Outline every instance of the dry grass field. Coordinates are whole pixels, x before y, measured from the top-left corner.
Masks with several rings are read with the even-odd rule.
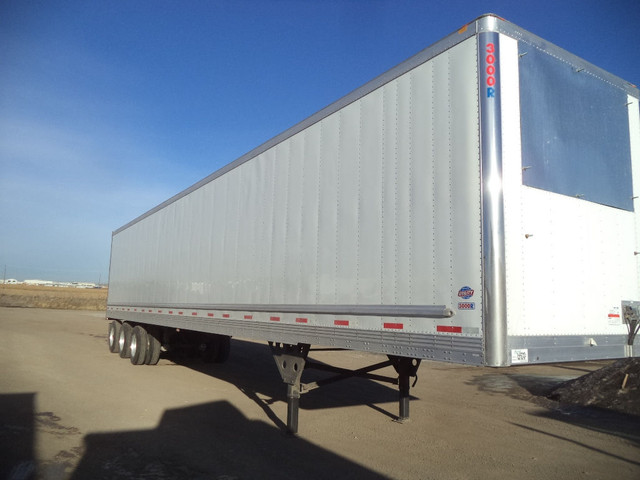
[[[2,285],[0,287],[0,307],[9,307],[40,308],[76,310],[105,310],[108,290],[104,288],[100,289],[91,289],[22,285]]]

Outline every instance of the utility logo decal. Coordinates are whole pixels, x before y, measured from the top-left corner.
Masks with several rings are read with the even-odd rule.
[[[466,300],[471,298],[474,294],[474,290],[468,286],[463,286],[458,292],[458,297],[459,297]]]

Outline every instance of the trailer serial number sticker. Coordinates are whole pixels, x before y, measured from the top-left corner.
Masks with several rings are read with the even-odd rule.
[[[458,292],[458,297],[459,297],[466,300],[471,298],[474,294],[474,290],[471,287],[467,286],[463,286]]]
[[[512,349],[511,352],[511,362],[512,364],[521,363],[528,363],[528,349]]]
[[[475,310],[475,303],[473,302],[461,302],[459,303],[458,304],[458,309],[461,310]]]

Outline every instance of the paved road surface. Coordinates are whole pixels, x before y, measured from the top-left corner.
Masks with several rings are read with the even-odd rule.
[[[231,359],[224,365],[207,365],[196,360],[162,357],[158,366],[135,366],[108,351],[106,343],[107,323],[99,312],[0,308],[0,479],[218,479],[428,479],[640,479],[640,418],[573,408],[561,408],[537,395],[545,385],[599,368],[603,362],[493,369],[426,362],[420,367],[418,385],[412,389],[411,422],[402,425],[391,421],[397,410],[395,388],[371,381],[354,379],[311,392],[301,399],[299,436],[293,439],[281,433],[286,415],[285,390],[266,345],[233,339]],[[383,357],[357,352],[311,352],[314,359],[353,368],[375,363]],[[303,382],[322,374],[306,371]]]

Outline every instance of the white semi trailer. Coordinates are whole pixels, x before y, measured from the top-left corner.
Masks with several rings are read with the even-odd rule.
[[[110,348],[137,364],[157,362],[161,347],[180,342],[199,344],[210,360],[223,361],[228,357],[230,336],[268,341],[288,390],[288,428],[296,432],[302,371],[311,345],[388,354],[389,361],[354,373],[375,378],[370,372],[387,364],[396,367],[400,389],[400,419],[408,417],[409,380],[423,359],[492,366],[633,356],[635,310],[640,300],[640,125],[638,88],[492,14],[479,18],[115,231],[112,238],[108,308]]]

